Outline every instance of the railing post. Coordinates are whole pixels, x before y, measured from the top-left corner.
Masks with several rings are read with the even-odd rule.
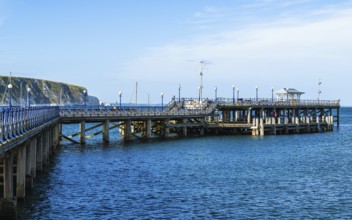
[[[1,116],[0,127],[0,144],[3,140],[4,142],[4,113],[2,110],[1,114],[0,118]]]

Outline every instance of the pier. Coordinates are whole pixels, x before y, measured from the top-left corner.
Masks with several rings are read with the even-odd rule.
[[[37,176],[50,161],[61,142],[66,141],[78,144],[84,144],[90,138],[101,134],[102,142],[110,142],[110,132],[119,132],[124,141],[141,140],[146,140],[154,138],[167,138],[212,135],[249,135],[258,136],[288,134],[295,134],[319,132],[329,132],[339,125],[340,101],[306,100],[242,99],[229,99],[225,98],[203,99],[182,98],[177,100],[173,99],[165,106],[160,107],[146,106],[121,107],[83,106],[50,106],[18,108],[14,107],[1,109],[0,134],[0,193],[1,199],[0,214],[1,218],[14,215],[16,202],[26,197],[26,191],[34,187],[34,181]],[[77,131],[72,134],[65,134],[62,127],[67,124],[77,124]]]

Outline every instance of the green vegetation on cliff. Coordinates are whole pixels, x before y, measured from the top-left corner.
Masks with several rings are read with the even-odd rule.
[[[12,77],[4,76],[0,76],[0,105],[7,105],[9,102],[9,90],[8,86],[11,82],[12,87],[11,90],[11,95],[12,105],[25,105],[27,98],[27,92],[29,87],[30,89],[29,96],[31,105],[34,104],[40,105],[41,104],[56,104],[60,105],[73,104],[84,104],[84,92],[85,88],[80,86],[45,80],[29,78],[19,77]]]

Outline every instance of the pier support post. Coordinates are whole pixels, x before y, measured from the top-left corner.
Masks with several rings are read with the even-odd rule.
[[[265,132],[264,125],[264,120],[261,116],[260,121],[260,126],[259,130],[260,136],[264,136],[264,130]]]
[[[259,128],[260,130],[259,118],[255,118],[254,120],[253,118],[253,125],[252,132],[252,136],[259,136],[260,133]]]
[[[256,134],[257,124],[256,126],[256,121],[254,118],[252,125],[252,136],[255,136]]]
[[[30,174],[32,178],[36,178],[36,172],[37,158],[36,160],[37,156],[37,138],[35,138],[31,141],[30,146]],[[33,181],[31,181],[32,183],[33,185]]]
[[[300,119],[301,118],[297,117],[295,119],[296,128],[296,132],[297,134],[300,133],[300,128],[299,130],[300,126]]]
[[[4,166],[4,172],[3,176],[4,180],[4,199],[10,201],[12,201],[14,197],[13,194],[14,187],[13,186],[13,154],[11,153],[7,153],[4,158],[4,162],[3,160]]]
[[[249,108],[247,112],[247,124],[250,124],[251,122],[251,117],[252,111],[251,113],[251,108]]]
[[[49,152],[49,159],[52,158],[53,154],[53,128],[50,128],[47,133],[48,135]]]
[[[285,128],[285,134],[288,134],[289,132],[289,118],[287,117],[285,117],[284,122],[285,126],[284,130]]]
[[[26,148],[26,188],[33,188],[33,179],[35,176],[35,165],[36,159],[35,154],[36,148],[36,144],[34,144],[34,142],[36,139],[35,137],[34,139],[30,141]]]
[[[125,121],[124,136],[124,140],[126,141],[130,141],[131,139],[131,120],[127,120]]]
[[[62,143],[63,138],[62,137],[62,125],[60,122],[58,125],[58,145],[61,145]]]
[[[307,128],[307,132],[310,133],[311,131],[311,126],[310,128],[311,122],[310,117],[307,116],[306,119]]]
[[[337,108],[336,112],[337,111],[336,113],[337,115],[337,128],[339,128],[340,122],[340,108]]]
[[[86,123],[85,121],[81,121],[80,124],[80,131],[79,129],[80,133],[79,132],[80,136],[80,142],[81,144],[85,144],[86,142],[86,133],[85,135],[86,131]]]
[[[47,164],[51,163],[50,162],[50,158],[51,158],[53,153],[52,150],[52,142],[51,129],[50,129],[46,131],[47,141]]]
[[[186,138],[187,136],[187,124],[186,126],[187,122],[187,119],[183,119],[183,125],[184,123],[183,130],[183,134]]]
[[[259,116],[260,116],[259,123],[259,134],[260,136],[264,136],[265,128],[264,123],[265,123],[264,119],[264,115],[265,115],[264,109],[260,109]]]
[[[321,132],[320,119],[320,118],[321,117],[317,116],[316,115],[317,127],[318,132]]]
[[[146,138],[149,139],[150,139],[152,135],[152,130],[151,132],[152,126],[151,119],[147,119],[146,124]]]
[[[4,172],[3,176],[4,180],[3,191],[4,189],[4,196],[2,200],[0,202],[0,219],[4,219],[15,220],[16,218],[16,206],[14,201],[13,190],[14,190],[13,183],[13,157],[12,153],[7,153],[5,156],[3,161],[4,165]]]
[[[332,114],[332,110],[331,113],[329,117],[330,131],[333,131],[334,129],[334,119]]]
[[[53,129],[52,136],[52,140],[53,152],[56,153],[58,145],[59,145],[59,126],[58,124],[54,126]]]
[[[47,132],[43,132],[42,137],[42,163],[44,166],[48,164],[49,158],[49,151],[48,136]]]
[[[110,121],[108,118],[103,124],[103,142],[108,143],[110,141],[109,132]]]
[[[223,113],[223,122],[229,122],[230,120],[230,111],[228,110],[224,110]]]
[[[17,162],[16,181],[16,197],[19,199],[23,199],[25,198],[26,176],[26,144],[22,144],[22,145],[18,147],[17,156]]]
[[[276,121],[275,117],[272,117],[272,127],[273,125],[272,130],[272,134],[275,135],[276,135],[277,131],[276,133]]]
[[[39,136],[37,139],[37,144],[36,149],[37,147],[36,153],[37,151],[36,158],[36,171],[40,171],[41,172],[43,167],[42,160],[43,149],[42,144],[42,136]]]
[[[203,136],[204,136],[204,127],[201,127],[200,130],[200,135]]]
[[[165,136],[165,137],[169,137],[170,135],[170,129],[168,125],[169,123],[169,119],[166,119],[164,123],[165,127],[165,134],[164,132]]]
[[[26,149],[26,170],[25,172],[26,178],[25,182],[26,180],[26,188],[32,188],[33,184],[33,176],[32,178],[30,171],[31,173],[30,167],[31,169],[31,162],[32,158],[31,153],[31,145],[32,141],[30,141],[27,146]]]

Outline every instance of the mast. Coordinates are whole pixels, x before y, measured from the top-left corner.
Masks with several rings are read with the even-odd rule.
[[[318,81],[318,101],[319,103],[321,92],[321,83],[322,85],[321,80],[320,78]]]
[[[199,101],[203,100],[202,99],[202,94],[203,84],[203,80],[202,80],[204,73],[203,75],[203,71],[206,65],[206,62],[203,60],[201,60],[200,63],[201,65],[200,78],[199,94]]]
[[[135,91],[136,89],[135,103],[137,106],[138,102],[138,82],[136,82],[136,87]]]

